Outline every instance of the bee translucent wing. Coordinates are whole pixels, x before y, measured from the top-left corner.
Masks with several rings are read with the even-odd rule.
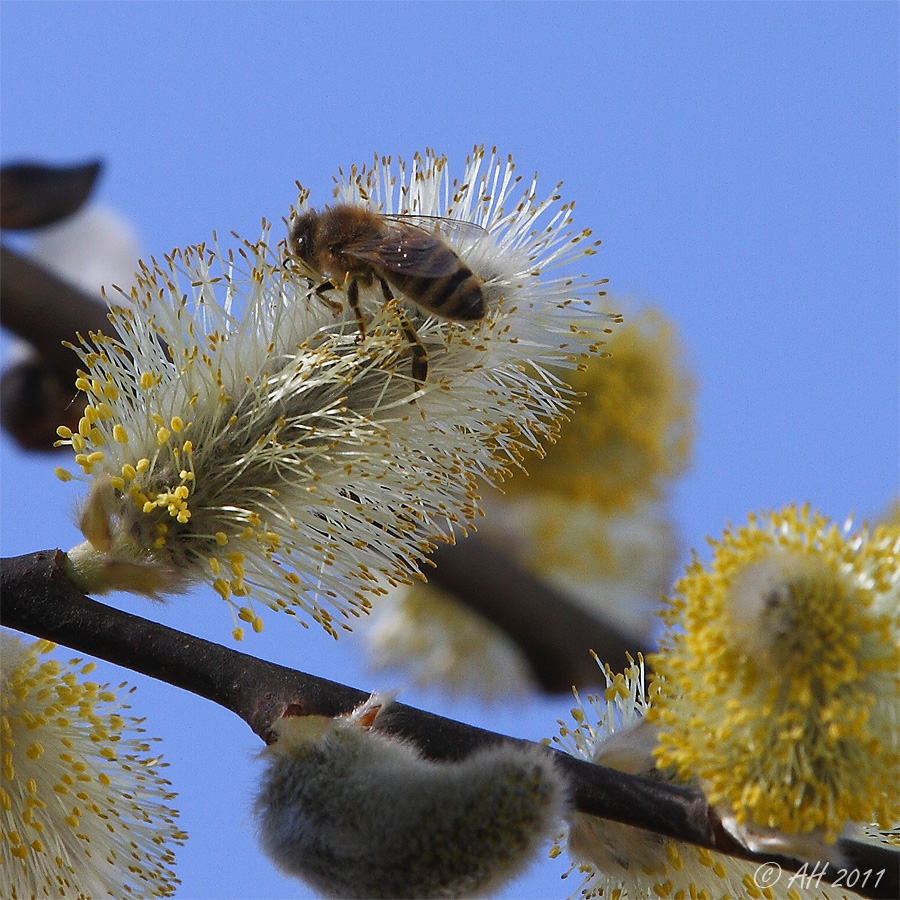
[[[406,221],[408,217],[403,217],[402,221],[388,217],[380,235],[371,239],[342,247],[341,252],[346,256],[354,258],[386,271],[411,276],[439,278],[455,273],[460,268],[460,262],[452,247],[439,235]]]
[[[383,219],[417,227],[429,233],[440,237],[453,243],[465,239],[472,241],[476,240],[487,234],[487,230],[481,226],[472,222],[439,216],[432,216],[409,213],[410,214],[383,215]]]

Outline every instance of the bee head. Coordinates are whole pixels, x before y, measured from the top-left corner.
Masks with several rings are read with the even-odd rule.
[[[305,262],[310,263],[314,250],[314,240],[317,227],[318,214],[314,211],[309,211],[297,218],[290,229],[288,241],[291,252]]]

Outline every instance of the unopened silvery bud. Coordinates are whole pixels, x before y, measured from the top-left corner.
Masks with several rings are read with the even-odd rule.
[[[274,725],[278,738],[264,753],[268,765],[256,803],[260,839],[263,849],[281,871],[301,878],[325,897],[456,897],[488,895],[521,871],[556,827],[564,808],[564,781],[549,756],[538,748],[503,744],[481,750],[458,762],[436,762],[424,758],[412,745],[369,728],[385,703],[384,695],[375,695],[350,715],[333,719],[315,716],[282,718]]]

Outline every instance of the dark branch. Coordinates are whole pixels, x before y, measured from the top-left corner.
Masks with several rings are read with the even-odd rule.
[[[32,450],[51,450],[56,439],[56,429],[61,423],[76,431],[86,400],[74,388],[78,359],[73,351],[63,346],[62,341],[74,341],[76,332],[110,330],[106,305],[57,277],[38,263],[2,246],[0,250],[0,309],[3,325],[27,341],[36,349],[34,354],[9,368],[2,377],[2,424],[24,448]]]
[[[111,332],[106,304],[96,297],[90,296],[52,273],[39,263],[29,259],[9,248],[3,246],[0,250],[0,310],[3,326],[32,344],[62,377],[68,378],[70,386],[74,384],[77,358],[73,351],[63,346],[62,341],[74,341],[76,332],[101,331]]]
[[[59,550],[2,560],[2,624],[138,671],[205,697],[236,713],[264,740],[271,740],[271,725],[290,706],[303,713],[333,716],[348,712],[367,696],[364,692],[267,662],[95,602],[74,589],[65,574],[66,556]],[[736,856],[761,861],[772,860],[772,855],[754,855],[733,843],[717,826],[701,792],[611,770],[547,748],[567,775],[574,805],[580,812],[600,816]],[[415,742],[427,756],[437,759],[461,758],[480,746],[514,739],[398,704],[379,720],[379,728]],[[896,853],[891,854],[892,867],[879,855],[880,868],[888,868],[887,876],[867,896],[882,898],[898,897]],[[851,844],[855,859],[869,860],[867,844]],[[779,860],[787,868],[799,868],[797,861]]]
[[[601,679],[599,669],[590,655],[591,649],[615,670],[627,666],[626,654],[646,653],[649,649],[643,642],[584,610],[566,597],[527,572],[509,555],[475,535],[453,546],[440,546],[430,555],[437,568],[426,570],[428,579],[446,590],[490,621],[513,639],[526,657],[541,688],[549,692],[567,692],[573,687],[596,686]]]
[[[84,165],[59,167],[33,163],[20,163],[5,165],[0,170],[0,228],[29,229],[49,225],[69,216],[81,207],[92,191],[102,165],[98,160]]]

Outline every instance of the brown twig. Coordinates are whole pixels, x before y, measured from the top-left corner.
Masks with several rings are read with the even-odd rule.
[[[2,425],[22,446],[30,450],[51,450],[57,437],[56,428],[63,423],[75,431],[86,404],[74,386],[78,361],[76,354],[62,344],[63,340],[73,341],[77,332],[110,330],[106,305],[57,277],[39,263],[28,259],[6,247],[0,247],[0,309],[3,325],[35,347],[34,354],[11,366],[2,375]]]
[[[70,215],[81,207],[92,191],[102,166],[98,160],[86,164],[73,166],[49,166],[44,164],[27,162],[4,165],[0,171],[0,229],[31,229],[52,224]]]
[[[4,326],[33,345],[61,376],[69,379],[69,386],[74,384],[77,358],[73,351],[63,346],[63,341],[74,341],[76,332],[111,331],[106,304],[96,297],[90,296],[52,273],[38,262],[27,258],[6,246],[0,249],[0,310]]]
[[[236,713],[264,740],[271,740],[271,725],[290,706],[294,712],[332,716],[347,713],[367,696],[364,692],[267,662],[95,602],[77,591],[66,576],[66,555],[56,550],[2,560],[0,621],[4,624],[143,673],[205,697]],[[575,809],[584,813],[604,817],[729,854],[762,862],[773,860],[771,855],[756,855],[735,844],[718,828],[701,792],[612,770],[545,748],[546,752],[553,753],[567,776]],[[397,703],[379,722],[377,727],[416,743],[426,755],[436,759],[457,759],[486,744],[515,739],[444,718]],[[860,892],[875,899],[898,896],[897,854],[872,856],[866,845],[849,843],[856,859],[875,860],[888,871],[875,888]],[[785,868],[797,870],[800,862],[776,858]]]
[[[448,591],[506,633],[525,655],[541,688],[548,692],[569,692],[571,688],[597,685],[603,677],[589,653],[593,651],[614,669],[626,667],[626,654],[646,653],[649,649],[644,642],[582,609],[562,594],[528,573],[508,554],[475,535],[452,546],[439,546],[430,557],[436,568],[427,570],[428,579]]]
[[[77,330],[101,330],[106,324],[106,305],[56,277],[44,267],[4,247],[0,249],[0,308],[3,325],[27,341],[34,349],[28,357],[13,365],[2,375],[0,422],[25,450],[50,450],[54,446],[57,425],[64,424],[75,430],[85,404],[73,388],[77,359],[72,352],[61,345],[63,340],[73,340]],[[0,229],[31,229],[52,224],[76,212],[90,195],[102,166],[96,161],[83,165],[59,167],[33,163],[9,164],[0,168]]]

